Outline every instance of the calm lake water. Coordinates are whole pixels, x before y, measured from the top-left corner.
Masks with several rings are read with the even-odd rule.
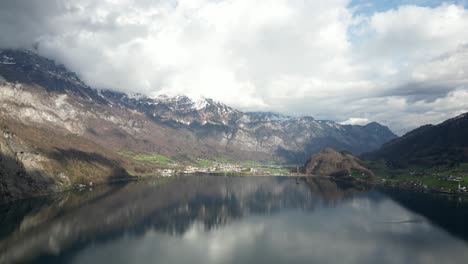
[[[458,198],[391,191],[362,190],[351,186],[341,186],[328,180],[315,178],[301,179],[282,177],[233,177],[192,176],[158,179],[103,186],[90,190],[75,191],[16,203],[0,207],[0,263],[240,263],[464,263],[468,263],[468,202]]]

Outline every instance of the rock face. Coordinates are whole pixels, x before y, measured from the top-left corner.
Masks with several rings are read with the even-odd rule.
[[[435,166],[439,165],[451,166],[468,161],[468,113],[465,113],[442,123],[437,125],[426,125],[409,132],[403,136],[385,144],[377,151],[364,155],[365,158],[377,160],[382,159],[386,161],[392,167],[405,167],[413,165],[422,166]]]
[[[305,166],[305,170],[307,174],[321,176],[328,176],[345,177],[350,176],[357,173],[361,176],[372,177],[373,173],[368,169],[363,166],[362,161],[352,155],[352,154],[344,152],[338,152],[330,148],[327,148],[318,153],[312,156]]]
[[[46,161],[47,159],[39,154],[34,152],[23,144],[14,134],[6,130],[0,130],[1,135],[0,140],[0,201],[6,202],[14,199],[18,197],[25,197],[27,193],[46,194],[55,191],[57,188],[52,179],[41,173],[42,167],[41,163]]]

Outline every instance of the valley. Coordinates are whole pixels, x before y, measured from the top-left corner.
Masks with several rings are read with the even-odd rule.
[[[137,154],[131,152],[121,153],[121,154],[134,160],[139,163],[154,167],[154,170],[149,173],[148,176],[171,176],[185,174],[200,174],[223,175],[230,175],[275,176],[283,176],[304,175],[299,171],[300,165],[295,166],[280,164],[273,162],[261,162],[253,160],[241,161],[236,161],[223,158],[214,158],[213,160],[205,159],[196,159],[189,162],[185,161],[176,161],[162,155],[156,154],[151,155]]]

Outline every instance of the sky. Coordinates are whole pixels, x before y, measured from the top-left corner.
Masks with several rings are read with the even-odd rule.
[[[154,96],[162,94],[212,98],[244,111],[270,111],[293,115],[309,115],[319,119],[333,120],[345,124],[364,124],[373,120],[386,125],[399,135],[421,125],[439,122],[468,111],[468,1],[404,0],[373,1],[367,0],[160,0],[40,0],[0,0],[0,48],[26,48],[62,63],[93,87]]]

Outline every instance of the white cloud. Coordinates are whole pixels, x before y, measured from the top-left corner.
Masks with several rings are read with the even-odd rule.
[[[341,263],[346,255],[346,263],[440,263],[450,258],[453,263],[462,263],[468,255],[465,242],[452,236],[415,213],[409,211],[388,198],[375,202],[363,198],[349,197],[345,202],[336,201],[318,207],[313,211],[286,210],[264,215],[250,215],[209,230],[196,222],[191,224],[187,232],[180,236],[172,236],[156,230],[148,229],[140,235],[129,234],[103,243],[97,243],[78,252],[72,258],[71,263],[88,263],[99,260],[115,263],[144,263],[150,260],[157,260],[161,263],[325,263]],[[418,223],[403,223],[414,219]]]
[[[340,122],[340,124],[345,125],[365,125],[371,122],[370,121],[370,120],[366,118],[350,118],[342,122]]]
[[[211,97],[244,110],[269,110],[285,112],[289,114],[306,114],[325,119],[346,120],[357,117],[386,124],[401,133],[419,124],[422,120],[436,122],[465,110],[466,106],[451,102],[455,93],[467,92],[468,72],[468,11],[462,6],[445,4],[435,7],[404,6],[383,12],[354,14],[355,8],[348,8],[349,0],[312,1],[288,0],[218,0],[100,1],[58,1],[45,0],[37,4],[22,0],[0,4],[0,31],[5,37],[0,38],[0,47],[30,47],[35,42],[39,43],[39,53],[56,59],[81,75],[92,86],[157,95],[161,93]]]

